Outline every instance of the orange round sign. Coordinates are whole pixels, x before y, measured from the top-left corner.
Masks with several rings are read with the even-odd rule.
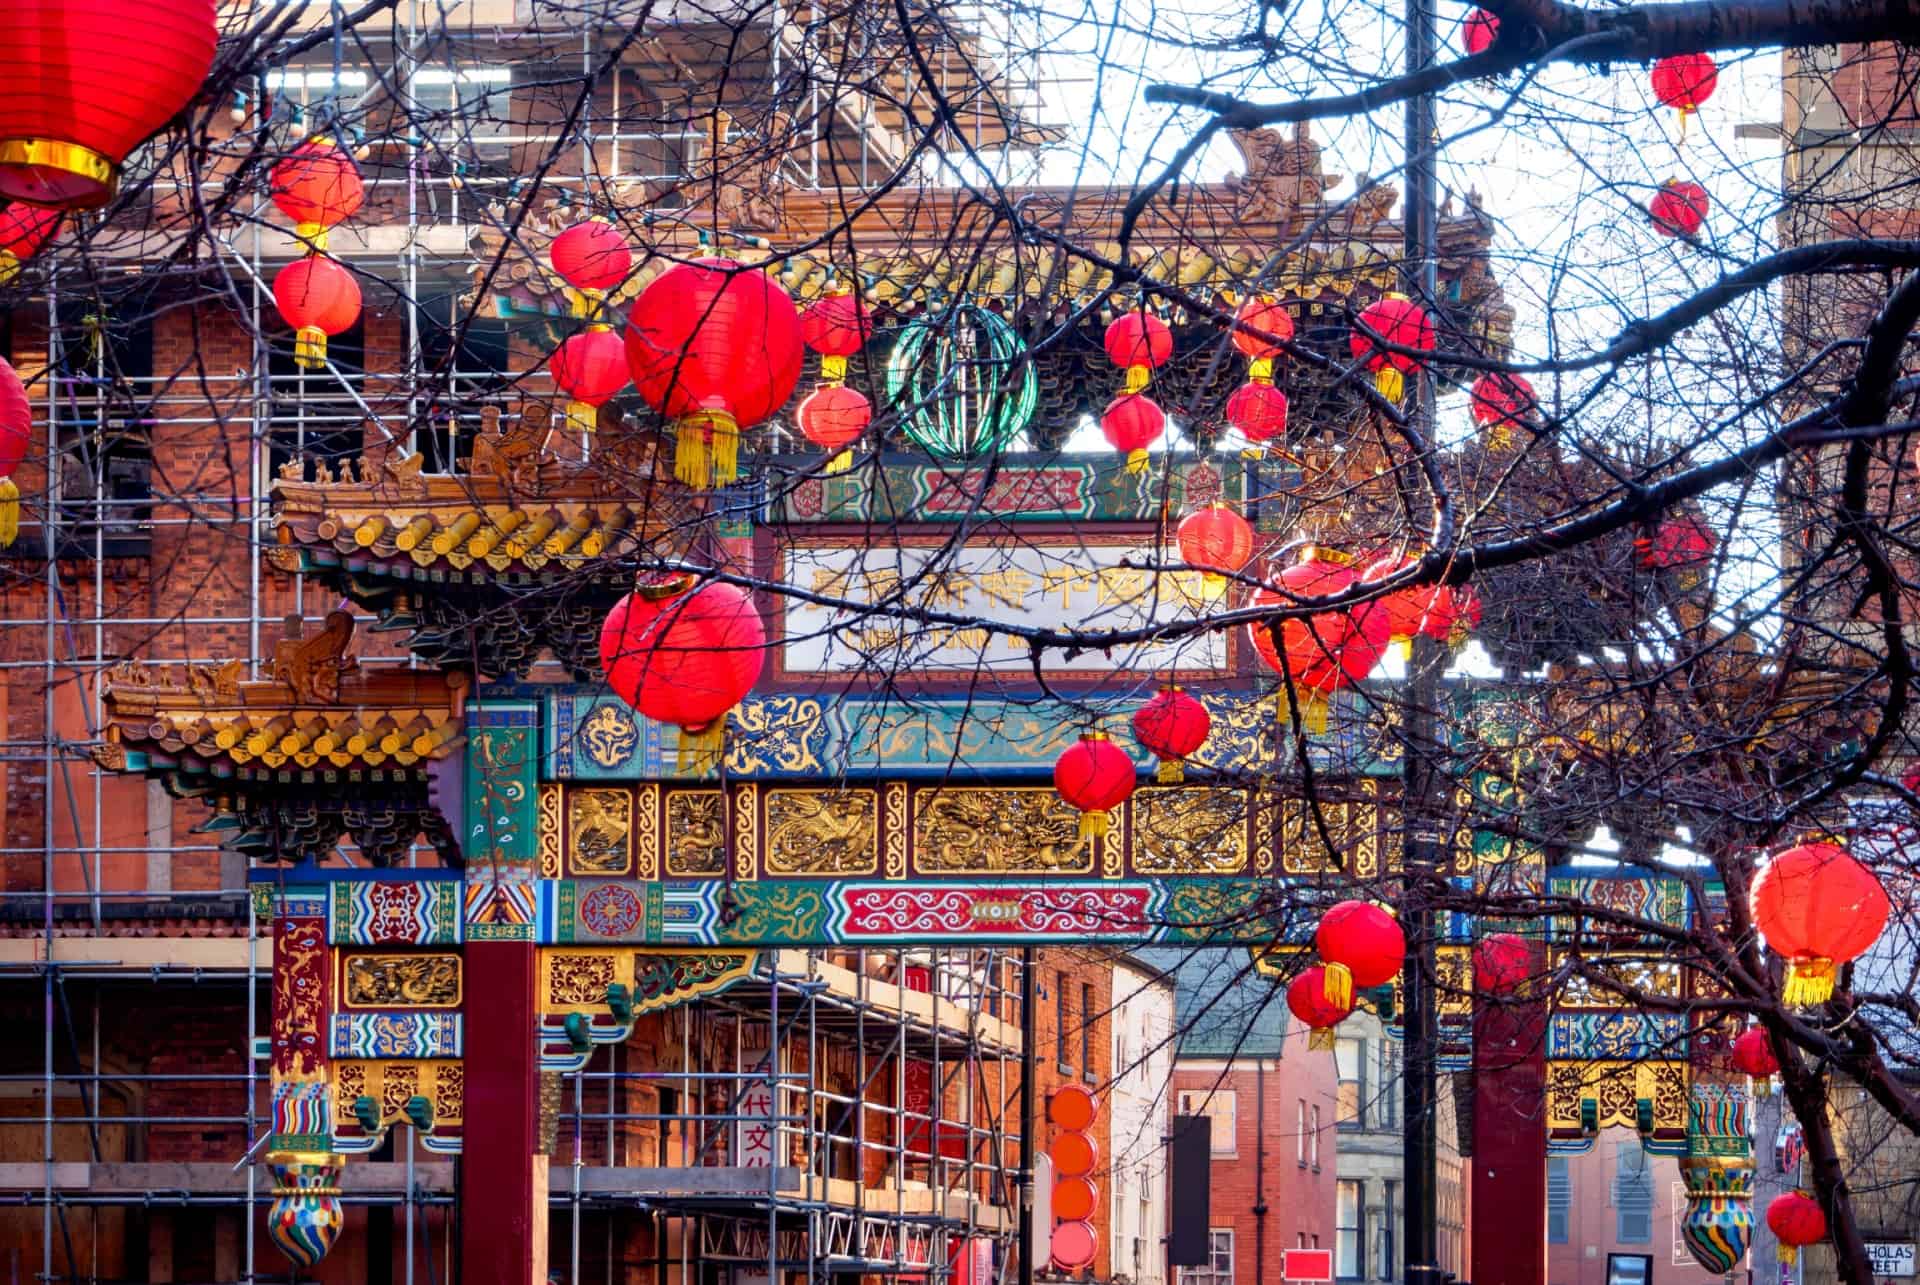
[[[1052,1189],[1051,1210],[1054,1218],[1072,1221],[1090,1219],[1095,1211],[1097,1195],[1095,1186],[1089,1179],[1082,1177],[1070,1177],[1058,1180]]]
[[[1080,1133],[1072,1132],[1063,1134],[1053,1140],[1048,1150],[1057,1178],[1084,1177],[1094,1170],[1097,1158],[1097,1149],[1093,1140]]]
[[[1091,1126],[1097,1113],[1097,1104],[1091,1092],[1079,1086],[1069,1085],[1056,1090],[1049,1099],[1048,1112],[1049,1120],[1058,1127],[1074,1130],[1083,1130]]]
[[[1051,1236],[1051,1258],[1056,1265],[1071,1270],[1091,1265],[1095,1256],[1095,1236],[1093,1227],[1087,1221],[1076,1220],[1057,1223]]]

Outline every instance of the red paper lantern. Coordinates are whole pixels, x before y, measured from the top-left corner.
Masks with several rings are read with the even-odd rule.
[[[1783,1001],[1791,1006],[1822,1003],[1832,995],[1837,967],[1860,956],[1872,946],[1884,929],[1891,907],[1877,876],[1843,849],[1827,842],[1798,845],[1774,857],[1755,882],[1751,893],[1752,913],[1769,946],[1788,961]]]
[[[596,326],[569,336],[551,356],[548,365],[555,385],[570,398],[566,411],[570,428],[584,432],[596,431],[599,407],[625,387],[629,379],[624,344],[608,327]]]
[[[1437,591],[1434,585],[1396,590],[1373,601],[1387,621],[1390,640],[1399,645],[1405,653],[1410,638],[1421,633]],[[1359,578],[1362,584],[1379,584],[1417,564],[1417,559],[1409,555],[1385,554],[1364,568]]]
[[[549,259],[554,271],[575,290],[582,292],[611,290],[625,280],[631,268],[631,252],[622,230],[606,220],[588,219],[570,226],[559,233],[549,245]]]
[[[1484,9],[1475,8],[1464,21],[1463,42],[1468,55],[1478,55],[1490,48],[1499,33],[1500,21],[1498,17]]]
[[[13,366],[0,357],[0,547],[11,545],[17,536],[19,520],[19,491],[11,476],[25,458],[30,445],[32,421],[31,404],[24,386]]]
[[[1765,1081],[1781,1070],[1769,1036],[1762,1027],[1748,1027],[1732,1041],[1730,1049],[1730,1062],[1737,1071],[1752,1078]]]
[[[1254,538],[1252,528],[1242,516],[1224,503],[1217,502],[1185,516],[1179,524],[1176,534],[1182,560],[1191,566],[1200,568],[1210,589],[1216,592],[1225,586],[1225,576],[1239,572],[1252,557]]]
[[[1634,543],[1636,558],[1640,565],[1650,570],[1695,567],[1710,561],[1717,543],[1714,533],[1702,520],[1690,514],[1681,514],[1660,523],[1651,535],[1637,537]]]
[[[1335,1046],[1333,1029],[1351,1013],[1351,1007],[1337,1004],[1327,996],[1326,969],[1320,965],[1303,970],[1288,986],[1287,1005],[1293,1016],[1310,1030],[1309,1048],[1331,1050]]]
[[[1432,351],[1436,342],[1433,319],[1422,307],[1403,295],[1387,294],[1364,310],[1350,336],[1350,351],[1374,374],[1376,387],[1389,400],[1398,402],[1403,395],[1406,375],[1417,372],[1425,364],[1420,354]],[[1391,352],[1380,346],[1380,342],[1414,350],[1410,353]]]
[[[708,258],[671,268],[644,290],[632,309],[625,342],[635,388],[649,405],[676,421],[676,477],[691,487],[731,483],[738,475],[739,432],[770,417],[786,403],[798,382],[804,354],[800,321],[790,296],[763,271],[743,268],[727,259]]]
[[[1173,340],[1170,329],[1162,319],[1148,312],[1130,311],[1122,314],[1109,324],[1104,335],[1104,348],[1109,359],[1126,372],[1125,393],[1137,393],[1147,386],[1152,371],[1165,364],[1172,354]]]
[[[1148,448],[1159,439],[1165,428],[1165,414],[1152,399],[1141,393],[1124,393],[1108,404],[1101,416],[1101,429],[1109,444],[1126,455],[1125,469],[1129,474],[1146,473],[1150,462]]]
[[[1284,354],[1280,341],[1289,341],[1294,337],[1295,328],[1289,309],[1269,297],[1248,298],[1236,311],[1232,340],[1235,347],[1254,362],[1270,362]],[[1273,336],[1273,340],[1266,339],[1254,331]]]
[[[1654,93],[1662,104],[1677,109],[1684,125],[1686,117],[1712,96],[1717,86],[1717,69],[1714,60],[1704,52],[1665,56],[1654,63],[1650,78]]]
[[[807,309],[802,319],[803,338],[807,346],[826,357],[846,358],[859,351],[870,340],[874,327],[870,312],[851,292],[839,292],[822,296]]]
[[[1533,968],[1533,949],[1525,938],[1509,933],[1493,933],[1479,940],[1474,946],[1472,955],[1473,979],[1476,990],[1491,995],[1507,995],[1516,992],[1527,980]]]
[[[277,308],[284,320],[296,329],[295,360],[302,368],[312,369],[325,365],[328,337],[343,333],[357,322],[362,308],[361,290],[355,276],[337,261],[317,254],[296,260],[281,269],[272,282]]]
[[[1465,645],[1471,630],[1480,624],[1483,616],[1483,607],[1479,596],[1471,585],[1438,585],[1422,627],[1424,635],[1446,643],[1457,650]]]
[[[0,286],[10,282],[17,275],[22,263],[36,254],[55,233],[63,216],[62,211],[20,202],[15,202],[0,209]]]
[[[1291,673],[1294,688],[1306,702],[1301,711],[1310,731],[1325,731],[1327,698],[1336,690],[1364,679],[1377,663],[1389,639],[1387,618],[1370,602],[1352,610],[1325,611],[1285,620],[1279,625],[1280,646],[1276,648],[1270,627],[1258,620],[1249,625],[1250,639],[1264,662],[1277,673]],[[1278,573],[1279,589],[1264,588],[1253,593],[1247,605],[1297,607],[1297,599],[1330,595],[1350,587],[1355,579],[1352,567],[1311,548],[1304,559]]]
[[[1520,375],[1506,372],[1488,372],[1475,381],[1470,393],[1470,409],[1474,422],[1486,431],[1488,445],[1494,449],[1504,449],[1512,442],[1515,426],[1525,423],[1537,412],[1538,402],[1530,382]]]
[[[94,208],[111,200],[125,156],[179,113],[199,91],[212,65],[217,37],[215,0],[12,0],[5,6],[6,32],[0,55],[0,196],[66,208]]]
[[[315,249],[326,249],[326,231],[358,212],[364,201],[364,183],[350,155],[331,141],[316,138],[301,145],[273,167],[270,179],[271,200],[280,211],[295,222],[297,235]]]
[[[1766,1220],[1777,1241],[1777,1256],[1780,1263],[1796,1262],[1799,1250],[1827,1239],[1828,1227],[1824,1211],[1815,1199],[1801,1191],[1790,1191],[1777,1196],[1768,1206]]]
[[[1697,235],[1710,211],[1710,201],[1707,191],[1699,184],[1683,180],[1670,180],[1651,198],[1648,208],[1655,230],[1665,236],[1690,239]]]
[[[1366,901],[1348,900],[1331,907],[1323,916],[1316,932],[1315,944],[1324,964],[1324,977],[1328,1000],[1350,1012],[1356,990],[1370,989],[1391,981],[1400,971],[1407,949],[1404,933],[1396,918],[1382,907]]]
[[[1160,760],[1155,779],[1162,783],[1176,783],[1184,780],[1183,760],[1193,754],[1204,744],[1210,732],[1210,715],[1203,703],[1177,686],[1168,686],[1134,712],[1132,720],[1135,739]]]
[[[859,440],[871,420],[871,407],[868,399],[858,391],[838,383],[823,383],[798,405],[796,416],[799,426],[807,439],[832,455],[824,471],[829,474],[843,473],[852,466],[852,453],[844,448]]]
[[[1068,804],[1081,812],[1080,833],[1083,838],[1104,836],[1109,830],[1109,811],[1125,802],[1132,794],[1136,785],[1135,767],[1130,757],[1102,732],[1086,732],[1056,760],[1053,775],[1056,790]]]
[[[601,665],[614,692],[645,717],[681,728],[682,767],[703,770],[718,763],[726,714],[751,690],[764,668],[766,639],[762,621],[746,591],[716,580],[694,590],[692,576],[680,576],[661,583],[643,586],[616,603],[604,622],[600,642]]]
[[[1238,388],[1230,397],[1226,407],[1226,417],[1229,423],[1251,442],[1257,444],[1283,437],[1287,429],[1289,404],[1286,394],[1270,382],[1251,380]]]

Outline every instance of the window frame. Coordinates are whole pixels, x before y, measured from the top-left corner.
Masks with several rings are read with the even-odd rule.
[[[1349,1131],[1364,1131],[1369,1127],[1367,1117],[1367,1062],[1369,1042],[1362,1038],[1342,1036],[1336,1039],[1335,1052],[1336,1074],[1336,1128]],[[1350,1069],[1342,1052],[1343,1046],[1353,1049],[1353,1064]],[[1347,1088],[1353,1085],[1351,1115],[1347,1114]]]
[[[1362,1280],[1367,1278],[1366,1229],[1366,1183],[1359,1179],[1341,1179],[1336,1181],[1334,1264],[1335,1279],[1340,1280]],[[1343,1222],[1342,1201],[1351,1193],[1352,1223]]]
[[[1321,1168],[1320,1142],[1321,1130],[1321,1113],[1318,1103],[1310,1105],[1311,1140],[1310,1145],[1311,1169],[1315,1172],[1319,1172]]]
[[[1068,1045],[1068,1029],[1070,1013],[1070,987],[1066,970],[1056,970],[1056,1055],[1058,1067],[1061,1073],[1070,1073],[1073,1067],[1067,1062]]]
[[[1654,1186],[1651,1164],[1641,1144],[1635,1141],[1616,1143],[1614,1173],[1609,1197],[1615,1211],[1615,1242],[1621,1245],[1652,1245],[1654,1229]],[[1630,1229],[1627,1223],[1629,1217],[1645,1220],[1643,1224]],[[1635,1197],[1631,1209],[1628,1200],[1629,1196]],[[1644,1195],[1644,1203],[1637,1198]]]
[[[1208,1089],[1181,1089],[1176,1094],[1177,1114],[1188,1116],[1205,1116],[1213,1122],[1210,1131],[1210,1159],[1229,1159],[1237,1157],[1237,1095],[1235,1089],[1215,1087]]]
[[[1092,983],[1084,981],[1081,986],[1080,1068],[1083,1074],[1090,1077],[1093,1073],[1092,1041],[1096,1000]]]
[[[1307,1104],[1305,1098],[1298,1098],[1296,1135],[1297,1139],[1297,1152],[1296,1156],[1297,1166],[1304,1169],[1307,1165]]]
[[[1183,1266],[1178,1269],[1178,1285],[1234,1285],[1234,1275],[1236,1268],[1233,1228],[1210,1227],[1208,1231],[1208,1262],[1205,1268]]]
[[[1552,1245],[1571,1244],[1572,1174],[1569,1157],[1562,1155],[1548,1155],[1547,1160],[1547,1244]],[[1555,1194],[1556,1170],[1562,1191],[1557,1208]],[[1556,1214],[1559,1218],[1556,1236]]]

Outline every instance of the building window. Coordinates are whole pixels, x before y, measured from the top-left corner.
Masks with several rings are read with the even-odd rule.
[[[1336,1277],[1343,1280],[1355,1280],[1363,1277],[1364,1217],[1364,1191],[1362,1182],[1343,1180],[1336,1184],[1336,1218],[1335,1267]]]
[[[1186,1116],[1207,1116],[1210,1120],[1210,1153],[1217,1157],[1230,1157],[1237,1154],[1237,1112],[1236,1095],[1233,1090],[1216,1088],[1209,1090],[1183,1090],[1178,1093],[1178,1114]]]
[[[1335,1057],[1338,1079],[1336,1114],[1336,1127],[1344,1129],[1364,1129],[1366,1125],[1366,1061],[1368,1045],[1363,1039],[1338,1038],[1335,1047]]]
[[[1653,1194],[1652,1177],[1645,1151],[1638,1141],[1617,1143],[1612,1197],[1616,1208],[1617,1242],[1624,1244],[1646,1244],[1652,1241],[1652,1212]]]
[[[1548,1240],[1549,1244],[1568,1244],[1570,1239],[1571,1176],[1568,1157],[1564,1156],[1548,1156],[1547,1161],[1547,1198]]]
[[[1398,1279],[1396,1256],[1396,1232],[1399,1215],[1398,1202],[1398,1184],[1394,1179],[1383,1180],[1382,1214],[1377,1242],[1378,1251],[1377,1268],[1372,1275],[1378,1280],[1391,1281]]]
[[[1378,1049],[1378,1074],[1373,1083],[1373,1100],[1372,1109],[1373,1127],[1380,1129],[1397,1128],[1399,1116],[1399,1095],[1401,1091],[1397,1054],[1391,1042],[1383,1040],[1374,1046]]]
[[[1233,1285],[1234,1261],[1233,1230],[1214,1228],[1209,1231],[1209,1261],[1205,1267],[1183,1267],[1179,1269],[1180,1285]]]
[[[1305,1167],[1307,1163],[1308,1146],[1307,1133],[1307,1105],[1305,1099],[1300,1099],[1298,1103],[1297,1122],[1297,1164],[1301,1167]]]
[[[1320,1149],[1320,1141],[1321,1121],[1320,1108],[1317,1104],[1310,1107],[1310,1160],[1312,1169],[1317,1171],[1321,1168]]]
[[[1068,1039],[1067,1035],[1070,1019],[1069,987],[1066,973],[1060,970],[1056,975],[1056,1007],[1057,1013],[1056,1048],[1057,1062],[1062,1070],[1068,1070]]]
[[[1080,1067],[1084,1074],[1093,1074],[1092,1035],[1095,1017],[1095,1002],[1094,989],[1091,984],[1083,984],[1081,988]]]

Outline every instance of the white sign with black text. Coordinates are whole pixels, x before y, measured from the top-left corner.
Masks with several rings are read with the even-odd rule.
[[[1865,1245],[1876,1278],[1912,1278],[1915,1274],[1915,1242],[1869,1242]]]

